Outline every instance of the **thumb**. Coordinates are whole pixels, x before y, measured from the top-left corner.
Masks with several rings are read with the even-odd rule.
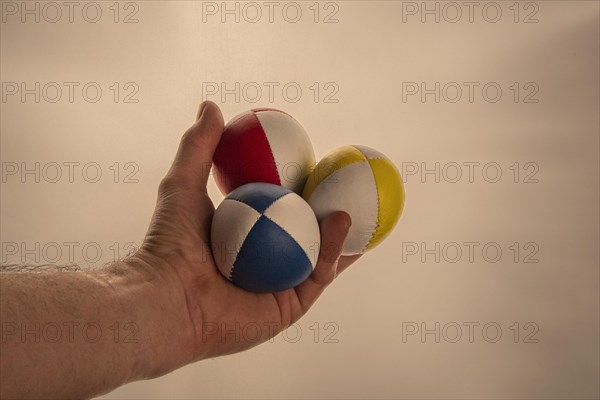
[[[218,106],[214,102],[206,101],[200,105],[195,122],[183,135],[174,161],[168,175],[182,185],[186,187],[206,190],[206,187],[212,164],[213,155],[221,137],[224,127],[224,123],[222,114]]]

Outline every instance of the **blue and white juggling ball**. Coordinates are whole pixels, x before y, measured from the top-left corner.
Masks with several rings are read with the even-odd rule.
[[[316,264],[320,246],[320,232],[316,216],[306,201],[289,189],[269,183],[248,183],[232,191],[217,208],[213,218],[211,230],[211,246],[216,263],[221,273],[238,287],[253,292],[277,292],[297,286],[310,275]]]

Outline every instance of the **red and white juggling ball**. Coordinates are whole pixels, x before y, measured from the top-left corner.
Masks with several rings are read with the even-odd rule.
[[[307,178],[315,164],[315,155],[309,138],[301,124],[288,114],[282,111],[266,108],[260,108],[245,112],[233,118],[226,126],[213,158],[213,170],[216,183],[222,193],[226,195],[238,187],[248,183],[261,182],[279,185],[301,194]]]

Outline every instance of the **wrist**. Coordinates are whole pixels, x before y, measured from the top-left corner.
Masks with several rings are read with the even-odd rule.
[[[149,257],[137,254],[108,267],[101,275],[112,289],[124,323],[128,324],[129,337],[125,363],[128,371],[127,382],[157,377],[192,361],[193,328],[189,322],[185,297],[180,284],[168,274],[164,274],[159,260],[153,260]]]

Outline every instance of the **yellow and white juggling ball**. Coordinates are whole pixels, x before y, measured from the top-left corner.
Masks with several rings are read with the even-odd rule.
[[[402,212],[405,200],[405,195],[401,176],[395,165],[384,154],[365,146],[353,145],[338,148],[328,153],[315,167],[309,177],[304,188],[303,197],[311,206],[319,221],[334,211],[342,210],[351,215],[352,223],[343,250],[344,256],[364,253],[383,241],[394,228]]]

